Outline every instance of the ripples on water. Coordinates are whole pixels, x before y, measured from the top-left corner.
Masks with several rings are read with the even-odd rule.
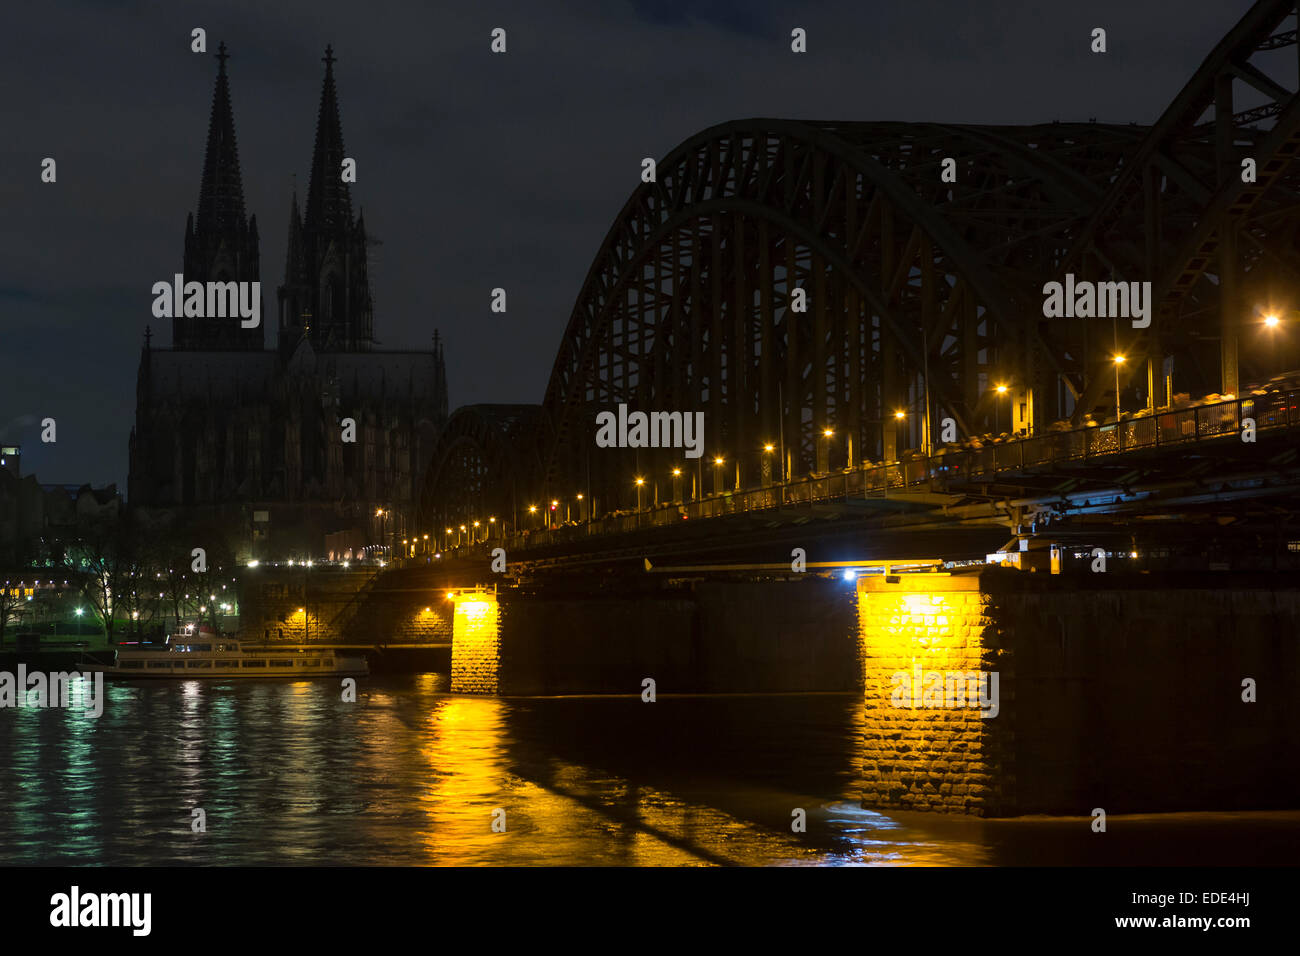
[[[864,811],[856,802],[862,699],[851,695],[661,696],[653,706],[636,697],[486,698],[448,695],[446,674],[363,679],[355,705],[342,702],[337,681],[262,682],[162,681],[107,685],[108,701],[98,721],[73,710],[0,710],[0,864],[460,865],[755,865],[1238,862],[1243,829],[1282,841],[1291,860],[1297,831],[1295,815],[1250,815],[1225,837],[1221,859],[1207,859],[1202,831],[1227,815],[1177,815],[1137,825],[1145,840],[1127,844],[1133,859],[1107,858],[1085,820],[997,821]],[[808,833],[791,833],[791,810],[802,807],[808,813]],[[206,810],[207,833],[191,832],[192,809]],[[492,832],[493,813],[505,810],[506,831]],[[1191,834],[1191,857],[1178,858]]]

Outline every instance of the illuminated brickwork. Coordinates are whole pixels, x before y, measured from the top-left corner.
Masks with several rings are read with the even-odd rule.
[[[1005,671],[993,621],[992,599],[981,591],[978,575],[901,575],[894,584],[877,577],[862,578],[858,590],[865,703],[863,769],[865,806],[978,814],[997,813],[1004,802],[1003,790],[1014,782],[999,744],[1010,738],[1008,713],[986,720],[975,707],[896,706],[897,674]],[[1007,681],[999,683],[1005,704]]]
[[[456,596],[453,626],[453,643],[451,659],[451,689],[453,693],[494,694],[500,690],[501,642],[499,622],[499,606],[494,595],[471,594]]]

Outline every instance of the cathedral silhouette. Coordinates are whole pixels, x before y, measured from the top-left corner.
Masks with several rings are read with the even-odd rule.
[[[262,324],[244,329],[239,320],[173,315],[171,348],[156,348],[147,327],[138,373],[136,417],[130,440],[128,506],[150,524],[200,523],[222,528],[239,560],[309,556],[337,560],[377,554],[411,519],[421,480],[448,409],[443,350],[435,330],[430,351],[375,350],[373,303],[367,269],[368,240],[362,215],[353,215],[350,187],[341,174],[345,155],[331,48],[327,47],[308,192],[301,213],[296,188],[291,200],[284,280],[277,290],[277,342],[268,349]],[[256,216],[246,216],[224,42],[216,54],[218,65],[197,213],[186,219],[183,265],[185,282],[260,282],[260,254]]]

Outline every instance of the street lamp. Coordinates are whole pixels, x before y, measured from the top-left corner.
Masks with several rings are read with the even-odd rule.
[[[993,433],[997,434],[998,429],[999,411],[998,401],[994,399],[994,406]],[[997,384],[994,389],[997,396],[1005,395],[1009,391],[1007,384]]]
[[[638,511],[642,510],[642,489],[644,485],[644,477],[637,477],[635,480],[635,485],[637,489],[637,509]]]
[[[1116,421],[1119,422],[1121,413],[1120,388],[1119,370],[1121,365],[1126,361],[1126,357],[1121,354],[1116,354],[1113,358],[1115,373],[1115,390],[1116,412]]]
[[[714,488],[714,495],[718,494],[720,478],[719,478],[721,466],[725,463],[725,459],[718,455],[714,460],[715,469]]]

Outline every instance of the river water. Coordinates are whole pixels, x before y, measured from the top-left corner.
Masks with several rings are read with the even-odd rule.
[[[489,698],[451,695],[445,674],[375,676],[360,681],[356,703],[343,702],[338,681],[149,681],[109,684],[103,716],[95,720],[78,710],[0,709],[0,864],[455,865],[778,865],[1221,864],[1294,863],[1300,836],[1300,813],[1192,814],[1111,818],[1107,834],[1092,833],[1087,817],[1000,821],[863,810],[856,798],[863,699],[854,695],[661,696],[652,704],[633,697]],[[791,832],[792,813],[806,812],[807,832]],[[206,831],[194,833],[195,809],[203,810]]]

